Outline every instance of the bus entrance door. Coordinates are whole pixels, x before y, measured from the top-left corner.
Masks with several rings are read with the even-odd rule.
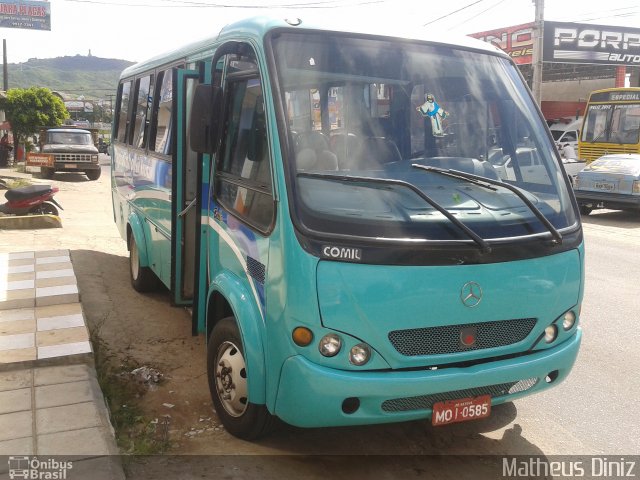
[[[189,148],[189,130],[188,125],[193,91],[198,82],[200,75],[197,70],[177,69],[176,92],[177,105],[176,114],[177,126],[176,134],[176,156],[173,165],[173,186],[172,213],[174,220],[172,224],[172,259],[171,263],[173,300],[176,305],[186,305],[191,304],[194,294],[194,284],[196,264],[199,257],[197,250],[198,246],[198,187],[202,173],[199,164],[199,155]]]

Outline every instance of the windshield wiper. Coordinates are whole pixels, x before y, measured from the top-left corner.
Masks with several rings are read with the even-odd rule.
[[[476,185],[496,191],[491,185],[494,185],[509,190],[519,197],[530,210],[550,232],[556,243],[562,244],[563,238],[559,231],[555,228],[538,208],[523,194],[521,190],[505,182],[500,181],[481,176],[468,173],[452,169],[443,169],[438,167],[419,165],[421,164],[412,164],[413,167],[436,173],[453,178],[466,180]]]
[[[400,180],[369,177],[364,177],[341,175],[317,173],[305,172],[301,172],[297,174],[298,177],[319,178],[336,181],[358,183],[378,183],[384,185],[398,185],[409,189],[415,193],[422,199],[442,214],[476,243],[480,246],[483,253],[490,253],[492,249],[488,243],[434,200],[412,184],[408,182]]]

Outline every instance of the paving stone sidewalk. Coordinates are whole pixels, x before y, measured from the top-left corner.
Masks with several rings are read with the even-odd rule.
[[[125,479],[104,398],[97,381],[92,352],[75,276],[68,250],[57,251],[0,254],[0,478],[22,478],[24,463],[23,459],[37,457],[40,463],[50,456],[68,456],[73,465],[64,478]]]

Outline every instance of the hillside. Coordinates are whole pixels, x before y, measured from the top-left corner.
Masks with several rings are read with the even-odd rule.
[[[77,55],[47,59],[30,59],[26,62],[17,64],[8,64],[8,70],[9,88],[27,88],[32,86],[45,87],[58,92],[72,100],[82,95],[87,99],[103,99],[115,94],[117,81],[122,70],[131,65],[129,61]]]

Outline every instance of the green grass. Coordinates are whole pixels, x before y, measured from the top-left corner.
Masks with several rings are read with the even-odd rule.
[[[28,179],[7,179],[3,181],[5,182],[8,189],[12,189],[25,186],[28,186],[32,184]]]
[[[154,422],[146,417],[139,405],[139,399],[146,393],[146,388],[130,377],[129,372],[140,366],[132,358],[118,359],[100,336],[100,325],[91,329],[90,337],[94,350],[94,356],[98,380],[110,410],[111,420],[115,431],[117,444],[122,454],[133,455],[151,455],[164,453],[170,447],[169,434],[169,416]]]

